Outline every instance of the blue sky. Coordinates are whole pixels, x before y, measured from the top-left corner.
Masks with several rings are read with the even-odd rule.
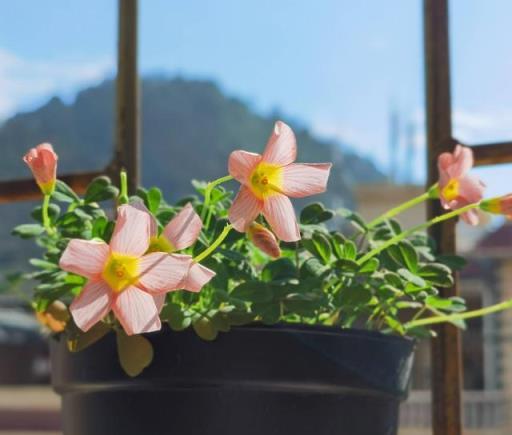
[[[402,129],[410,122],[415,126],[414,145],[416,151],[414,161],[409,163],[404,155],[405,138],[402,136],[400,159],[405,173],[411,164],[416,182],[423,182],[424,170],[422,26],[420,0],[321,0],[313,1],[273,0],[246,1],[230,0],[190,0],[185,2],[164,0],[140,0],[140,65],[142,73],[164,73],[216,80],[227,93],[242,97],[258,111],[268,112],[276,108],[313,129],[320,136],[331,137],[350,144],[357,152],[372,157],[383,170],[389,167],[389,112],[394,107],[400,114]],[[115,72],[116,18],[116,0],[47,1],[18,0],[3,4],[0,16],[0,119],[43,103],[50,95],[58,94],[69,100],[80,87],[98,82]],[[505,0],[451,0],[454,122],[455,135],[468,143],[512,139],[512,58],[510,54],[512,2]],[[508,166],[491,171],[481,170],[493,193],[503,193],[508,189],[501,180],[512,175],[512,169]]]

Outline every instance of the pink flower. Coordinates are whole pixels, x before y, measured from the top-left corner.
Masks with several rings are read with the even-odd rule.
[[[505,216],[509,219],[512,219],[512,194],[508,194],[503,196],[482,201],[480,208],[485,211],[495,214],[500,214]]]
[[[229,173],[242,184],[241,188],[229,211],[229,219],[235,229],[241,232],[245,232],[258,215],[262,213],[278,238],[285,241],[295,241],[300,239],[300,232],[297,224],[294,210],[289,197],[298,198],[320,193],[325,191],[331,165],[330,163],[316,164],[294,164],[297,152],[295,135],[289,126],[282,122],[278,121],[262,155],[239,150],[232,152],[229,159]]]
[[[149,248],[149,252],[161,252],[170,253],[188,248],[197,240],[202,228],[202,224],[201,220],[190,203],[189,203],[167,224],[160,235],[158,235],[158,225],[156,220],[142,202],[136,202],[133,206],[147,213],[150,217],[151,224],[150,231],[151,240]],[[194,292],[197,292],[215,276],[215,272],[198,263],[192,261],[192,257],[183,255],[190,260],[190,269],[180,284],[180,288]]]
[[[273,233],[269,230],[263,226],[257,223],[252,223],[249,227],[247,231],[248,236],[252,243],[261,250],[261,251],[274,258],[280,257],[281,253],[278,241]]]
[[[156,252],[145,255],[150,243],[151,220],[147,214],[129,205],[124,205],[118,208],[118,219],[109,245],[103,242],[74,239],[70,241],[60,260],[60,266],[63,270],[86,277],[88,281],[79,296],[75,298],[70,307],[70,311],[77,326],[85,332],[107,315],[112,310],[128,335],[153,331],[161,329],[159,313],[164,303],[166,293],[177,289],[189,270],[191,261],[189,257]]]
[[[453,153],[442,153],[438,158],[438,167],[440,176],[439,181],[439,193],[441,202],[444,208],[453,210],[458,209],[470,204],[479,202],[482,199],[485,186],[477,177],[467,174],[473,166],[473,153],[470,148],[457,145]],[[462,214],[461,217],[464,221],[472,225],[478,224],[479,220],[477,209]]]
[[[34,148],[30,149],[23,158],[23,161],[28,165],[32,172],[35,179],[44,195],[48,195],[52,193],[54,189],[56,180],[56,173],[58,156],[54,151],[52,145],[48,143],[43,143]]]

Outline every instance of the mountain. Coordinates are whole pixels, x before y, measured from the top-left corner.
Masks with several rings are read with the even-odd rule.
[[[328,193],[318,198],[332,205],[352,205],[351,189],[354,183],[383,181],[384,177],[371,162],[358,156],[339,144],[319,140],[305,127],[288,120],[285,115],[264,116],[255,112],[246,102],[225,95],[214,82],[182,79],[149,78],[142,80],[142,163],[143,185],[161,187],[167,199],[174,200],[192,192],[191,179],[211,180],[227,174],[227,158],[232,150],[239,149],[260,152],[266,143],[274,122],[278,118],[290,123],[296,133],[299,147],[298,162],[334,162]],[[78,93],[74,102],[68,105],[55,97],[33,112],[18,114],[7,120],[0,128],[0,141],[3,157],[0,161],[0,179],[30,176],[20,159],[27,149],[41,142],[51,142],[59,155],[59,173],[104,168],[110,159],[113,147],[113,135],[115,88],[113,81],[109,80],[97,86],[88,88]],[[29,243],[15,241],[8,235],[11,228],[18,223],[27,221],[27,204],[0,205],[3,226],[0,230],[0,267],[17,263],[20,257],[25,258]]]

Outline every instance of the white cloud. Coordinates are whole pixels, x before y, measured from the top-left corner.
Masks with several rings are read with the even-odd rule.
[[[55,61],[24,59],[0,47],[0,120],[9,116],[19,110],[23,110],[40,103],[45,99],[53,95],[68,95],[79,87],[94,81],[100,80],[113,70],[114,63],[112,59],[106,58],[79,61],[59,60]]]
[[[508,140],[512,139],[512,110],[499,108],[482,111],[472,111],[464,109],[455,109],[453,114],[454,130],[454,136],[462,142],[470,144],[485,143]]]

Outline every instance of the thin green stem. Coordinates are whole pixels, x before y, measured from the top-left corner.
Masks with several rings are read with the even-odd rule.
[[[479,203],[473,203],[461,208],[438,216],[429,221],[402,232],[370,251],[362,257],[357,260],[357,264],[361,265],[384,250],[417,232],[424,230],[436,224],[450,219],[471,210],[479,207]]]
[[[231,230],[233,225],[229,224],[228,224],[217,238],[209,247],[202,252],[196,257],[194,259],[195,262],[200,262],[214,252],[217,247],[220,246],[227,236]]]
[[[437,183],[427,190],[428,191],[398,206],[389,210],[369,223],[367,226],[368,230],[373,228],[380,223],[397,215],[404,211],[417,205],[429,199],[436,198],[437,196]]]
[[[51,226],[49,215],[49,211],[50,199],[51,195],[49,194],[45,194],[43,199],[42,210],[42,215],[43,225],[45,229],[48,234],[52,234],[53,230]]]
[[[204,202],[203,207],[201,213],[201,219],[203,222],[206,216],[206,213],[209,208],[209,205],[211,197],[211,193],[214,187],[228,181],[232,180],[233,178],[232,176],[228,175],[215,180],[208,183],[205,189],[204,196]]]
[[[119,205],[123,204],[127,204],[129,202],[128,191],[128,186],[127,173],[124,169],[120,171],[120,192],[118,197],[118,201],[117,201]]]
[[[502,311],[512,308],[512,299],[484,308],[463,313],[458,313],[431,317],[410,321],[404,325],[405,329],[411,329],[416,327],[447,322],[475,318]]]

